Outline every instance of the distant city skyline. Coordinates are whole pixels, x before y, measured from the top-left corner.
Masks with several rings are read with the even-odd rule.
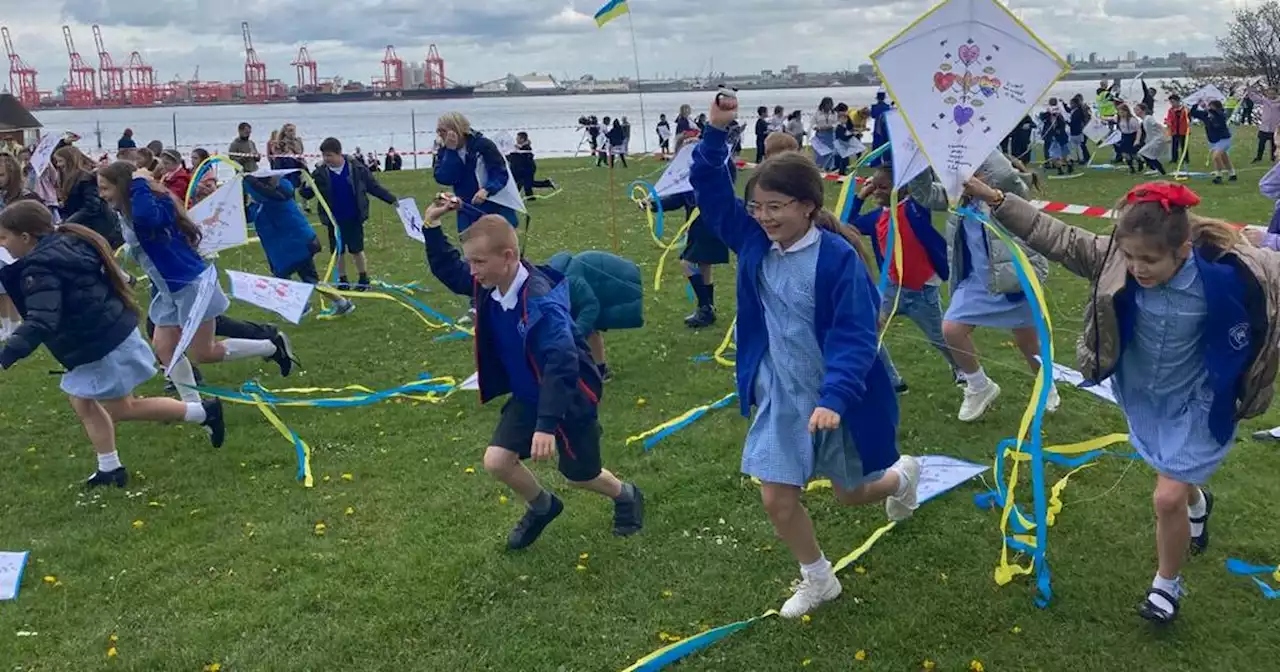
[[[157,81],[191,80],[198,66],[201,80],[244,80],[244,54],[239,21],[250,21],[258,57],[266,64],[268,77],[289,86],[295,82],[294,59],[299,46],[307,46],[321,77],[368,82],[382,71],[382,50],[392,43],[407,65],[424,61],[428,44],[437,44],[446,63],[446,76],[455,81],[477,83],[532,71],[575,80],[588,72],[601,80],[635,75],[627,20],[634,20],[642,78],[668,78],[712,73],[747,74],[794,64],[803,72],[855,71],[869,52],[931,5],[923,0],[907,0],[886,5],[870,0],[799,0],[785,7],[763,0],[671,4],[633,0],[632,16],[598,30],[590,17],[599,4],[592,0],[490,0],[482,8],[449,4],[425,14],[415,0],[372,0],[319,7],[303,0],[256,3],[245,0],[175,0],[159,4],[137,0],[49,0],[34,8],[24,0],[0,0],[0,16],[14,17],[8,25],[17,53],[37,71],[41,90],[54,90],[68,78],[69,65],[60,26],[69,24],[79,54],[90,68],[100,66],[90,26],[101,23],[106,48],[120,65],[136,50],[154,68]],[[1143,52],[1214,55],[1214,35],[1220,33],[1233,5],[1225,0],[1170,0],[1156,8],[1134,0],[1020,0],[1010,7],[1059,53],[1075,61],[1116,62],[1143,58],[1132,47],[1132,35],[1146,35]],[[760,49],[757,42],[786,25],[785,49]],[[858,53],[850,53],[848,44],[859,44]]]

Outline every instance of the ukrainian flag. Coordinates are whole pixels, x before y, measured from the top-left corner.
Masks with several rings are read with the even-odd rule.
[[[595,13],[594,18],[598,27],[601,27],[610,21],[623,15],[629,13],[629,6],[626,0],[610,0]]]

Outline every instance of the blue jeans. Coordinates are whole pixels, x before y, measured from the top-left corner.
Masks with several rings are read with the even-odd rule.
[[[898,304],[897,315],[905,316],[917,325],[929,341],[942,355],[953,372],[957,371],[958,367],[943,337],[942,324],[942,310],[939,286],[927,285],[919,290],[903,289],[896,285],[889,285],[882,300],[880,311],[881,317],[887,317],[894,306],[894,297],[898,294]],[[895,387],[902,383],[902,379],[895,367],[886,347],[880,347],[880,357],[889,373]]]

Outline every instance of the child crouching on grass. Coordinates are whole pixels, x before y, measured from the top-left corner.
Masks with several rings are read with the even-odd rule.
[[[580,337],[576,337],[570,316],[568,283],[557,273],[522,261],[516,231],[502,215],[485,214],[459,235],[466,261],[448,243],[440,227],[440,218],[462,206],[458,198],[444,195],[426,209],[424,235],[428,263],[433,274],[452,292],[473,298],[475,309],[475,344],[481,402],[511,393],[483,459],[484,470],[513,489],[527,503],[528,511],[508,536],[508,549],[515,550],[530,546],[563,509],[561,500],[544,489],[520,460],[547,460],[558,453],[558,468],[571,484],[609,497],[614,501],[614,535],[628,536],[642,529],[644,497],[639,489],[601,468],[600,435],[597,404],[603,390],[600,373]]]
[[[987,204],[997,221],[1035,250],[1094,284],[1077,350],[1080,370],[1091,383],[1113,377],[1113,391],[1128,423],[1130,444],[1157,473],[1154,497],[1158,570],[1137,611],[1143,618],[1163,624],[1175,619],[1185,591],[1180,573],[1187,553],[1200,554],[1209,546],[1208,522],[1215,501],[1204,485],[1233,447],[1238,420],[1262,414],[1271,402],[1277,363],[1277,325],[1280,309],[1274,298],[1280,290],[1280,257],[1241,243],[1241,235],[1229,224],[1196,216],[1191,210],[1201,199],[1185,186],[1164,181],[1137,185],[1117,207],[1118,217],[1112,236],[1101,236],[1054,219],[1016,195],[1005,193],[974,179],[965,187],[968,195]]]
[[[800,565],[802,581],[780,610],[782,617],[797,618],[838,597],[843,590],[831,564],[822,553],[800,494],[810,479],[824,475],[832,480],[838,502],[848,505],[884,502],[890,520],[905,520],[916,509],[920,462],[897,452],[898,403],[888,373],[877,353],[878,296],[854,236],[823,208],[824,179],[810,157],[788,151],[764,160],[747,186],[747,205],[737,198],[727,162],[726,129],[737,115],[737,98],[718,93],[692,161],[690,181],[708,227],[738,254],[738,327],[737,390],[744,415],[756,407],[743,451],[742,471],[761,480],[763,505],[775,530]]]

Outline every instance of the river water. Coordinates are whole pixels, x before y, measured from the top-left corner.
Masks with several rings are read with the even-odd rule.
[[[345,150],[384,153],[390,146],[408,155],[415,147],[423,153],[433,145],[436,116],[447,111],[464,112],[474,127],[490,135],[500,131],[528,131],[538,155],[569,156],[583,148],[583,133],[576,123],[579,115],[627,116],[634,127],[630,151],[657,150],[654,127],[661,112],[673,121],[680,104],[692,105],[695,115],[706,109],[714,93],[702,91],[645,94],[642,126],[641,98],[634,94],[617,94],[509,97],[413,101],[378,101],[300,104],[293,103],[165,108],[135,108],[39,111],[36,115],[49,131],[73,130],[84,138],[77,144],[89,150],[99,146],[112,151],[124,128],[131,128],[140,146],[155,139],[185,151],[201,146],[215,153],[226,150],[240,122],[251,122],[260,150],[271,130],[290,122],[295,124],[308,152],[317,152],[320,141],[329,135],[341,139]],[[744,118],[753,118],[755,107],[778,105],[811,113],[824,95],[856,107],[873,103],[876,86],[743,91],[738,94]],[[1046,95],[1069,98],[1079,92],[1091,101],[1097,84],[1088,80],[1058,82]],[[1127,98],[1140,98],[1140,88],[1127,82],[1122,91]],[[1163,118],[1164,94],[1159,94],[1158,113]],[[405,168],[413,167],[413,158],[406,155]]]

